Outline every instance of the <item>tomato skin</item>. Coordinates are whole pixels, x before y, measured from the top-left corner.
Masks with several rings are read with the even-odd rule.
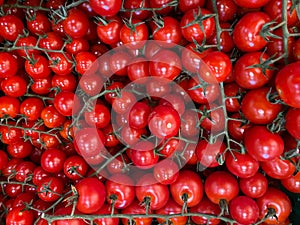
[[[184,13],[192,9],[199,7],[203,7],[205,3],[205,1],[203,0],[179,0],[178,7],[180,11]]]
[[[129,113],[129,117],[128,122],[129,122],[129,126],[135,129],[142,129],[146,127],[148,123],[148,117],[151,111],[151,109],[149,105],[147,103],[143,102],[138,102],[134,104]]]
[[[134,200],[135,196],[135,192],[134,183],[132,179],[128,176],[124,174],[114,174],[107,180],[105,184],[107,196],[106,199],[109,205],[113,203],[115,208],[118,209],[123,209],[130,205]],[[113,200],[114,197],[116,197],[116,200]]]
[[[51,30],[51,24],[46,15],[45,14],[38,11],[37,11],[33,17],[31,18],[27,18],[27,20],[26,22],[28,30],[32,33],[36,35],[43,35]]]
[[[286,221],[291,212],[292,208],[290,200],[286,194],[278,189],[272,188],[274,187],[269,187],[266,193],[261,197],[257,199],[257,203],[259,208],[260,215],[259,218],[263,219],[267,213],[269,208],[273,208],[275,210],[276,214],[276,218],[274,217],[270,217],[264,221],[267,224],[272,224]]]
[[[0,118],[1,118],[6,115],[11,116],[9,117],[14,118],[19,114],[20,108],[20,102],[18,99],[18,98],[6,96],[1,96],[0,99]]]
[[[64,116],[72,116],[72,115],[77,113],[77,112],[80,108],[80,101],[78,97],[72,92],[63,91],[59,93],[54,97],[54,106],[59,113]]]
[[[42,37],[39,42],[39,47],[48,50],[60,50],[63,46],[64,43],[62,37],[58,34],[54,32],[47,32],[45,35],[45,37]]]
[[[123,24],[121,18],[117,16],[112,16],[114,17],[107,18],[107,20],[105,24],[99,22],[97,26],[97,34],[99,38],[102,42],[106,44],[111,45],[118,43],[120,40],[120,32]]]
[[[153,173],[156,180],[162,184],[167,185],[174,183],[177,179],[179,174],[179,168],[177,164],[173,160],[167,159],[165,159],[161,161],[154,166]]]
[[[287,113],[285,117],[285,127],[290,134],[296,139],[300,139],[300,122],[299,124],[300,118],[300,109],[290,108]]]
[[[129,25],[123,24],[120,31],[120,41],[127,47],[131,49],[138,49],[144,46],[145,45],[145,41],[148,39],[149,35],[148,27],[147,26],[143,21],[135,19],[132,19],[130,27]],[[133,31],[131,26],[134,26],[134,30]]]
[[[246,178],[254,176],[257,172],[259,168],[259,162],[253,158],[247,153],[246,154],[242,154],[237,152],[231,152],[233,153],[228,152],[228,153],[225,160],[226,166],[231,173],[241,178]]]
[[[246,8],[259,8],[267,4],[270,0],[243,0],[237,1],[239,0],[234,0],[234,1],[238,6]]]
[[[26,60],[25,65],[25,71],[29,74],[32,79],[41,79],[46,78],[50,75],[51,71],[47,58],[39,55],[34,57],[33,61],[29,60]]]
[[[300,193],[300,172],[297,172],[296,174],[288,178],[284,179],[281,180],[281,184],[289,191],[295,193]]]
[[[2,150],[0,150],[0,170],[3,170],[6,166],[8,162],[8,156],[6,152]]]
[[[258,198],[263,196],[266,192],[268,188],[268,181],[266,177],[262,174],[258,172],[254,176],[246,178],[241,178],[239,183],[241,191],[246,195],[252,198]]]
[[[265,74],[263,72],[261,68],[249,68],[249,66],[255,65],[260,63],[260,58],[264,61],[270,58],[269,57],[266,53],[260,52],[250,52],[252,53],[247,53],[240,57],[235,64],[233,68],[233,74],[235,82],[241,87],[247,89],[253,89],[261,87],[268,83],[272,77],[274,73],[274,71],[272,70],[266,69]]]
[[[149,72],[151,76],[155,76],[161,78],[170,79],[168,80],[173,80],[180,74],[182,66],[181,61],[178,55],[174,52],[170,50],[164,49],[162,49],[151,58],[149,64]],[[168,57],[167,59],[166,61],[166,57]]]
[[[63,167],[66,156],[64,152],[58,149],[54,149],[54,148],[52,149],[48,149],[45,151],[43,153],[41,157],[41,165],[44,170],[51,173],[57,173],[63,169]]]
[[[168,186],[157,182],[154,177],[152,173],[148,173],[143,176],[137,181],[135,189],[136,191],[136,196],[139,201],[142,202],[147,198],[149,198],[150,202],[150,209],[153,210],[157,210],[165,206],[169,198],[169,193]]]
[[[275,158],[275,159],[267,161],[261,163],[261,169],[269,176],[276,179],[284,179],[288,178],[292,176],[296,169],[294,164],[289,160],[285,160],[281,159],[278,157]]]
[[[0,78],[6,78],[10,77],[15,76],[18,70],[18,63],[16,59],[12,54],[5,52],[1,52],[0,55]]]
[[[37,189],[38,195],[40,199],[46,202],[53,202],[59,199],[61,194],[62,194],[64,189],[64,185],[62,179],[57,177],[50,176],[42,179],[42,180],[38,186]],[[46,191],[48,190],[44,187],[48,187],[49,191]]]
[[[203,139],[204,140],[199,141],[197,145],[195,150],[197,158],[197,160],[202,166],[211,168],[219,166],[219,164],[217,160],[217,157],[225,151],[226,147],[224,143],[219,140],[216,140],[216,142],[211,144],[207,141]]]
[[[66,18],[63,22],[63,26],[64,32],[68,35],[73,38],[81,38],[85,36],[88,30],[89,22],[87,17],[85,13],[79,9],[73,8],[68,11],[68,14]]]
[[[155,107],[149,115],[148,118],[148,127],[152,134],[159,138],[169,138],[175,136],[178,132],[180,128],[180,124],[181,124],[179,115],[177,111],[171,107],[162,105],[160,105]]]
[[[14,76],[2,80],[1,84],[1,88],[5,95],[13,97],[20,97],[24,95],[26,93],[27,89],[27,82],[23,77],[19,76]]]
[[[48,127],[49,128],[53,128],[62,126],[64,122],[66,119],[66,117],[59,113],[57,110],[53,105],[48,105],[50,106],[46,106],[42,111],[40,116],[44,123],[44,125]]]
[[[150,24],[153,34],[153,40],[161,41],[165,42],[163,47],[171,47],[175,45],[173,44],[180,44],[182,37],[180,26],[179,22],[175,18],[167,16],[161,19],[161,24],[162,22],[163,26],[158,26],[155,22],[151,23]]]
[[[0,36],[9,41],[14,41],[17,39],[18,35],[23,33],[24,25],[21,19],[14,15],[6,15],[0,17]]]
[[[204,37],[209,38],[212,36],[215,29],[215,22],[213,18],[213,17],[204,20],[203,22],[204,32],[202,30],[199,25],[199,24],[195,23],[197,24],[188,25],[196,19],[195,17],[201,13],[202,17],[204,15],[211,14],[211,12],[203,8],[195,8],[186,12],[182,18],[180,22],[181,30],[183,37],[190,42],[193,42],[193,39],[200,43],[203,41]]]
[[[93,10],[94,11],[101,16],[105,17],[107,16],[109,16],[107,17],[116,15],[119,11],[122,5],[122,1],[120,0],[90,0],[89,2],[91,7]]]
[[[89,52],[85,51],[81,52],[80,52],[75,55],[75,60],[76,64],[75,69],[79,74],[84,75],[87,71],[89,74],[93,74],[98,68],[98,66],[97,62],[94,62],[97,60],[96,56]]]
[[[175,202],[172,198],[169,198],[169,199],[165,206],[155,211],[155,213],[164,215],[180,214],[182,211],[182,206],[181,206]],[[187,223],[188,219],[188,217],[186,216],[177,216],[169,219],[169,223],[173,224],[174,225],[184,225]],[[157,218],[158,222],[161,224],[166,223],[166,220],[161,218]]]
[[[94,108],[95,109],[90,112],[85,112],[84,117],[85,117],[85,121],[91,126],[93,126],[95,125],[96,127],[101,129],[105,127],[109,124],[111,119],[111,115],[109,109],[103,104],[97,103]]]
[[[146,210],[144,206],[142,206],[138,200],[134,200],[133,203],[121,211],[122,214],[128,214],[132,215],[137,214],[146,214]],[[144,217],[136,217],[132,219],[136,225],[151,225],[153,219],[150,217],[142,218]],[[129,220],[126,218],[122,218],[122,224],[125,225],[129,223]],[[152,211],[153,210],[149,209],[148,213],[152,213]]]
[[[226,22],[233,21],[235,18],[238,10],[238,6],[236,4],[234,0],[217,0],[216,2],[218,15],[220,22]],[[206,8],[212,12],[214,11],[212,1],[206,1]]]
[[[265,13],[261,12],[249,12],[242,17],[235,26],[233,30],[233,40],[235,44],[241,51],[248,52],[258,51],[259,50],[266,46],[267,43],[259,33],[260,32],[263,25],[271,21],[270,17]]]
[[[78,200],[76,207],[81,213],[84,213],[89,214],[94,213],[100,209],[103,205],[105,201],[106,196],[106,192],[104,184],[98,179],[96,178],[85,178],[81,180],[80,181],[80,182],[75,185],[75,187],[79,195]]]
[[[264,7],[263,9],[271,18],[272,19],[279,23],[282,22],[282,1],[278,0],[270,0]],[[287,13],[286,11],[287,17],[287,23],[288,27],[291,27],[295,25],[299,20],[297,16],[296,9],[291,10],[293,4],[291,0],[288,0],[287,3]]]
[[[33,224],[34,220],[33,210],[23,210],[24,208],[24,206],[20,206],[15,208],[14,208],[10,211],[8,213],[6,217],[6,224],[9,225],[21,224],[24,225],[29,225]]]
[[[246,93],[242,100],[241,106],[241,110],[246,119],[255,124],[267,124],[272,122],[278,115],[282,108],[282,104],[278,103],[275,104],[270,102],[267,98],[267,95],[270,90],[270,89],[266,87],[264,88],[260,88],[252,90]]]
[[[231,217],[236,221],[239,223],[244,224],[252,224],[256,222],[258,220],[259,216],[259,210],[258,206],[255,201],[251,198],[246,196],[238,196],[230,201],[229,205],[229,209]]]
[[[137,9],[130,12],[124,12],[123,15],[127,18],[129,19],[131,17],[134,19],[144,20],[148,18],[152,15],[150,11],[141,9],[142,8],[150,8],[150,1],[148,0],[142,1],[144,0],[127,0],[123,2],[123,5],[124,9]]]
[[[227,172],[221,171],[218,171],[211,173],[207,178],[204,185],[204,189],[206,194],[210,201],[218,205],[221,200],[225,200],[228,202],[238,195],[239,191],[239,188],[238,183],[235,177],[231,174]]]
[[[187,199],[186,202],[188,207],[192,207],[196,205],[200,202],[202,198],[204,193],[202,180],[198,174],[192,171],[188,170],[181,170],[178,177],[175,182],[173,182],[170,186],[170,192],[174,200],[180,205],[184,205],[183,195],[184,196],[186,195]],[[188,177],[190,179],[185,179]]]
[[[63,75],[54,74],[52,77],[51,81],[52,87],[57,87],[61,89],[61,91],[67,91],[74,92],[77,86],[77,82],[76,78],[73,74],[69,74]]]
[[[15,169],[16,172],[15,179],[20,182],[25,182],[25,180],[28,180],[29,176],[32,175],[34,170],[36,166],[33,162],[28,161],[24,161],[17,165],[17,167]]]
[[[63,169],[64,172],[67,177],[73,180],[79,179],[85,176],[86,173],[88,169],[88,165],[87,164],[83,158],[77,155],[75,155],[67,158],[66,159],[64,162]]]
[[[287,105],[297,108],[300,108],[300,98],[298,94],[297,94],[300,90],[300,80],[299,76],[300,70],[300,62],[297,62],[289,64],[279,71],[276,76],[275,83],[276,89],[279,95],[280,99],[284,101]]]
[[[265,126],[252,126],[245,131],[244,136],[244,141],[245,147],[247,151],[251,156],[259,161],[269,161],[274,159],[282,154],[284,149],[284,143],[280,135],[275,133],[270,133]]]
[[[195,206],[190,208],[190,211],[193,213],[201,213],[206,214],[219,215],[221,211],[219,206],[216,204],[212,202],[205,196],[204,196],[202,200]],[[220,223],[220,219],[215,218],[211,218],[208,223],[208,219],[204,217],[198,216],[192,216],[191,218],[194,223],[199,225],[202,224],[217,225]]]
[[[21,104],[20,107],[20,113],[26,116],[27,120],[31,121],[35,121],[39,118],[44,107],[44,104],[42,100],[38,98],[34,97],[29,97],[25,99],[24,99]]]
[[[92,221],[97,225],[118,225],[119,223],[119,218],[99,218]],[[95,214],[99,215],[106,214],[111,214],[112,212],[112,207],[109,205],[105,203]],[[117,212],[115,211],[115,213],[119,213]]]
[[[230,59],[225,53],[218,51],[214,51],[209,53],[203,58],[203,61],[207,64],[211,71],[210,73],[200,73],[200,75],[205,82],[209,83],[219,83],[225,81],[231,72],[232,70],[232,65]]]
[[[63,53],[55,52],[50,54],[51,59],[49,61],[49,65],[51,69],[55,74],[62,75],[67,75],[71,73],[72,72],[72,68],[73,66],[71,62],[72,60],[71,56],[67,53],[61,54]]]
[[[86,159],[86,157],[95,157],[95,156],[100,154],[103,150],[105,142],[105,137],[102,131],[98,129],[96,131],[95,128],[91,128],[87,127],[89,128],[84,128],[80,130],[75,133],[75,139],[74,145],[76,150],[80,155]]]

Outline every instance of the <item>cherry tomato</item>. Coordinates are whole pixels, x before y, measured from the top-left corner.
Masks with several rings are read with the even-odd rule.
[[[39,198],[42,200],[46,202],[53,202],[57,200],[62,196],[59,196],[63,193],[64,187],[63,181],[60,178],[56,177],[48,176],[50,177],[44,177],[40,183],[37,188]]]
[[[277,73],[275,83],[277,92],[278,92],[280,98],[288,105],[296,108],[300,108],[300,100],[299,95],[295,94],[299,92],[299,83],[300,81],[299,76],[296,75],[299,74],[300,66],[300,62],[296,62],[287,65]]]
[[[93,10],[94,11],[101,16],[112,16],[116,15],[119,11],[122,5],[122,1],[120,0],[90,0],[89,2],[91,7]]]
[[[227,172],[221,171],[218,171],[211,173],[207,178],[204,185],[205,192],[209,200],[216,204],[219,204],[221,200],[229,202],[238,195],[239,191],[239,188],[238,183],[235,177],[231,174]]]
[[[233,40],[235,44],[241,51],[248,52],[258,51],[266,46],[267,42],[260,34],[260,32],[263,26],[267,23],[271,21],[270,17],[266,13],[262,12],[249,12],[239,19],[233,30]]]
[[[240,188],[243,193],[248,196],[252,198],[258,198],[263,196],[267,190],[268,188],[268,181],[266,177],[262,174],[258,172],[254,176],[246,178],[241,178],[239,182]]]
[[[134,200],[135,196],[135,192],[134,183],[132,179],[128,176],[124,174],[114,174],[107,180],[105,184],[107,196],[106,199],[109,204],[113,203],[115,208],[118,209],[123,209],[130,205]]]
[[[276,179],[284,179],[288,178],[292,176],[296,169],[294,164],[293,162],[289,160],[285,160],[278,157],[274,158],[276,159],[266,161],[261,163],[261,167],[264,172],[269,176]]]
[[[274,223],[283,222],[287,220],[289,215],[290,215],[292,208],[290,200],[286,194],[278,189],[272,188],[274,187],[269,187],[266,193],[261,197],[257,199],[257,204],[259,208],[259,218],[261,219],[265,218],[265,217],[268,212],[268,210],[272,209],[275,213],[276,217],[275,216],[271,217],[268,217],[265,221],[265,223],[270,224]]]
[[[170,192],[173,198],[178,204],[182,206],[186,203],[188,207],[192,207],[196,205],[200,202],[202,198],[204,193],[202,180],[198,174],[192,171],[188,170],[181,170],[178,177],[175,182],[173,182],[170,186]]]
[[[229,204],[229,208],[230,214],[233,219],[239,223],[244,224],[253,224],[258,220],[259,216],[259,209],[257,203],[251,198],[247,196],[238,196],[231,200]]]
[[[88,213],[86,214],[94,213],[100,209],[103,205],[105,201],[106,196],[106,192],[104,184],[99,180],[96,178],[85,178],[81,180],[80,181],[80,182],[75,185],[76,190],[78,193],[78,198],[76,208],[82,213]]]
[[[15,57],[11,54],[6,52],[1,52],[0,55],[0,78],[6,78],[15,76],[18,70],[18,62]]]
[[[23,33],[24,25],[21,19],[14,15],[4,15],[6,16],[1,16],[0,21],[0,36],[9,41],[15,41],[19,35]]]
[[[299,195],[300,191],[300,172],[297,172],[296,174],[288,178],[284,179],[281,180],[281,184],[289,191],[294,193],[298,193]]]
[[[213,16],[206,19],[202,20],[202,17],[212,13],[211,12],[203,8],[195,8],[186,12],[182,18],[180,22],[181,30],[183,37],[190,42],[193,42],[193,40],[197,41],[198,43],[202,42],[204,38],[208,39],[212,36],[215,29],[215,22]],[[203,28],[200,27],[199,23],[202,23]]]
[[[251,156],[259,161],[269,161],[274,159],[282,154],[284,149],[284,144],[283,140],[279,134],[273,133],[268,130],[265,126],[252,126],[245,131],[244,136],[244,141],[245,147],[247,151]]]
[[[9,211],[6,217],[6,224],[9,225],[21,224],[24,225],[29,225],[33,224],[34,220],[33,210],[24,210],[24,206],[14,207],[11,211]]]
[[[161,161],[154,166],[153,173],[156,180],[162,184],[167,185],[174,183],[177,179],[179,174],[178,175],[179,170],[179,166],[173,160],[169,159],[165,159]]]
[[[135,191],[136,189],[136,195],[137,199],[141,202],[145,202],[149,201],[151,211],[152,210],[157,210],[165,206],[169,198],[169,193],[168,186],[162,184],[157,182],[153,175],[153,174],[148,173],[140,178],[136,184]]]

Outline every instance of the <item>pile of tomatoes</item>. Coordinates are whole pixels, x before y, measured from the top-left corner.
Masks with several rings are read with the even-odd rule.
[[[293,203],[285,192],[300,193],[300,57],[299,20],[300,5],[298,1],[286,0],[83,0],[76,1],[55,0],[1,0],[0,24],[0,223],[10,225],[78,225],[93,224],[102,225],[134,224],[138,225],[165,224],[181,225],[188,224],[227,224],[244,225],[257,224],[284,225],[297,222],[292,220]]]

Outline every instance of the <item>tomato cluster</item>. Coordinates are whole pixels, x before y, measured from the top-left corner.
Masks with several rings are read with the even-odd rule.
[[[0,32],[0,214],[1,224],[43,225],[128,224],[144,225],[157,224],[232,224],[242,225],[259,224],[282,225],[294,222],[290,217],[294,205],[284,191],[300,194],[300,75],[299,2],[290,0],[82,0],[77,1],[59,0],[7,0],[1,1]]]

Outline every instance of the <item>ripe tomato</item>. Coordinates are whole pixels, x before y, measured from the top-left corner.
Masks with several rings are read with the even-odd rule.
[[[67,53],[54,52],[50,54],[51,59],[49,61],[49,65],[51,69],[55,74],[62,75],[68,75],[72,72],[73,66],[71,56]]]
[[[207,178],[204,185],[205,192],[210,201],[211,201],[216,204],[219,204],[221,200],[229,202],[238,195],[239,191],[239,186],[237,181],[235,177],[231,174],[227,172],[221,171],[217,171],[212,173],[211,173]]]
[[[14,15],[6,15],[0,17],[0,36],[9,41],[14,41],[17,39],[18,35],[23,33],[24,25],[21,19]]]
[[[77,155],[76,155],[66,158],[66,160],[64,162],[63,168],[65,175],[69,178],[73,180],[80,179],[80,178],[84,177],[87,172],[88,168],[88,166],[87,164],[83,158]]]
[[[18,70],[18,62],[16,58],[11,54],[6,52],[1,52],[0,55],[0,78],[6,78],[10,77],[15,76]]]
[[[265,5],[270,1],[268,0],[243,0],[237,1],[239,0],[234,0],[234,1],[238,6],[246,8],[259,8]]]
[[[271,21],[270,17],[265,13],[263,12],[249,12],[239,19],[233,30],[233,40],[235,44],[241,51],[248,52],[258,51],[259,50],[266,46],[267,42],[260,34],[260,32],[263,26],[267,23]]]
[[[204,139],[200,141],[199,141],[196,147],[195,152],[197,156],[197,160],[200,164],[206,168],[208,167],[213,168],[211,167],[216,167],[220,165],[218,162],[218,157],[225,151],[226,147],[224,143],[222,141],[218,140],[217,139],[214,143],[210,143],[206,140]]]
[[[99,38],[102,42],[106,44],[111,45],[118,43],[120,40],[120,31],[123,24],[121,18],[117,16],[113,16],[113,17],[106,18],[106,20],[104,21],[99,21],[97,27],[97,34]]]
[[[165,215],[180,214],[182,211],[182,206],[178,204],[171,198],[169,198],[169,199],[165,206],[155,211],[158,214]],[[188,217],[186,216],[175,216],[177,217],[172,217],[168,219],[168,222],[174,225],[184,225],[187,223],[188,219]],[[160,224],[162,224],[166,223],[166,220],[158,217],[157,220]]]
[[[97,225],[118,225],[119,223],[119,218],[98,218],[93,221],[93,223],[95,223]],[[94,213],[97,215],[107,215],[112,213],[112,207],[110,205],[106,204],[105,204],[96,212]],[[116,210],[113,212],[118,213]]]
[[[63,193],[64,187],[63,180],[62,182],[61,178],[49,176],[50,177],[44,177],[37,187],[38,197],[42,200],[46,202],[53,202],[59,199],[60,198],[62,193]]]
[[[213,17],[213,16],[203,20],[202,17],[212,13],[211,12],[203,8],[195,8],[186,12],[182,18],[180,22],[181,30],[183,37],[190,42],[193,42],[194,39],[196,41],[201,44],[204,38],[208,39],[213,35],[215,28],[215,21]],[[199,23],[202,23],[203,28],[200,27]]]
[[[173,182],[170,186],[170,192],[173,198],[178,204],[182,206],[186,203],[188,207],[192,207],[198,204],[201,200],[203,196],[203,184],[201,179],[199,175],[196,173],[190,170],[181,170],[178,177],[175,182]]]
[[[284,149],[284,144],[283,140],[279,134],[273,133],[268,130],[265,126],[252,126],[245,131],[244,136],[244,144],[247,151],[251,156],[259,161],[269,161],[274,159],[282,154]]]
[[[231,173],[241,178],[246,178],[254,176],[257,172],[259,168],[259,162],[255,159],[251,157],[248,153],[244,154],[243,154],[236,152],[229,152],[226,156],[226,161],[225,159],[226,166]]]
[[[149,66],[149,73],[151,76],[155,76],[161,78],[170,79],[168,80],[173,80],[180,74],[182,66],[181,61],[178,55],[174,52],[170,50],[164,49],[163,49],[159,51],[150,59]]]
[[[252,90],[246,93],[242,100],[241,106],[241,110],[246,119],[255,124],[267,124],[272,122],[278,115],[282,108],[282,104],[278,103],[272,103],[267,99],[267,95],[270,90],[270,89],[266,87],[264,88],[260,88]]]
[[[86,157],[93,157],[100,154],[103,151],[105,142],[105,137],[102,131],[98,129],[96,131],[95,128],[84,128],[82,129],[81,129],[75,133],[74,144],[76,150],[80,155],[86,159]]]
[[[62,75],[54,74],[52,77],[51,83],[53,88],[60,88],[61,91],[67,91],[74,92],[77,87],[77,82],[76,78],[73,74],[69,73],[71,74]]]
[[[135,193],[134,182],[128,175],[122,174],[118,173],[120,174],[115,174],[110,177],[109,178],[106,182],[105,184],[106,190],[106,200],[108,204],[113,204],[113,206],[117,209],[123,209],[130,205],[134,200],[135,196]]]
[[[24,77],[18,76],[12,76],[14,77],[9,77],[1,81],[1,88],[5,95],[7,96],[16,97],[20,97],[24,95],[26,93],[27,89],[27,82]]]
[[[81,180],[80,181],[80,182],[75,185],[76,190],[78,194],[78,197],[76,207],[81,213],[88,213],[86,214],[94,213],[100,209],[103,205],[105,201],[106,196],[106,192],[104,184],[98,179],[96,178],[85,178]]]
[[[299,195],[300,191],[300,172],[297,172],[296,174],[288,178],[284,179],[281,180],[281,184],[289,191],[294,193],[298,193]]]
[[[165,159],[161,161],[154,166],[153,173],[156,180],[162,184],[167,185],[174,183],[177,179],[179,174],[179,166],[173,160],[169,159]]]
[[[136,196],[138,200],[142,203],[147,204],[149,204],[151,210],[157,210],[165,206],[169,198],[169,193],[168,186],[157,182],[152,173],[147,173],[147,174],[143,176],[137,181],[135,189],[136,191]]]
[[[49,63],[46,57],[39,55],[40,56],[36,56],[32,59],[28,60],[25,61],[25,71],[29,74],[32,79],[41,79],[46,78],[50,75],[51,71],[50,66],[49,68]]]
[[[82,219],[62,219],[58,220],[55,220],[53,223],[53,225],[84,225],[86,224],[84,220]],[[57,209],[54,213],[55,217],[56,216],[71,215],[73,206],[68,206],[66,207],[62,207]],[[80,212],[79,211],[75,209],[74,214],[80,214]],[[43,224],[38,224],[41,225],[45,225]]]
[[[300,109],[290,108],[287,113],[285,117],[285,127],[286,129],[294,138],[299,139],[300,139],[300,123],[298,122],[300,119]]]
[[[277,73],[275,82],[276,88],[277,91],[282,101],[283,101],[288,105],[296,108],[300,108],[300,98],[297,94],[300,90],[299,91],[300,85],[300,80],[298,75],[300,72],[300,62],[296,62],[287,65]]]
[[[14,207],[11,211],[9,211],[6,217],[6,224],[9,225],[21,224],[24,225],[29,225],[33,224],[34,220],[33,210],[24,210],[24,206]]]
[[[75,60],[76,64],[75,69],[79,74],[84,75],[85,73],[92,74],[98,69],[98,65],[96,56],[89,52],[85,51],[81,52],[80,52],[75,55]]]
[[[269,187],[266,193],[261,197],[257,199],[257,204],[259,208],[259,214],[260,212],[259,218],[261,219],[265,218],[265,217],[270,209],[274,211],[275,215],[271,217],[268,217],[264,222],[267,224],[272,224],[286,221],[291,212],[292,208],[292,206],[290,200],[286,194],[278,189],[272,188],[274,187]]]
[[[34,15],[27,17],[26,25],[27,25],[28,30],[32,33],[36,35],[43,35],[51,30],[51,23],[45,14],[41,12],[37,11],[33,13],[35,14]]]
[[[263,162],[261,162],[261,169],[269,176],[276,179],[284,179],[288,178],[292,176],[296,169],[293,161],[281,159],[280,157],[276,157],[275,159]]]
[[[8,156],[6,152],[2,150],[0,150],[0,170],[2,170],[6,167],[9,160],[8,161]]]
[[[111,117],[109,109],[103,104],[97,103],[94,108],[91,112],[88,111],[84,113],[85,121],[91,126],[96,126],[96,127],[101,129],[107,126],[110,122]]]
[[[221,212],[219,205],[216,204],[212,202],[205,196],[204,196],[200,203],[195,206],[190,208],[190,212],[193,213],[198,213],[215,215],[219,215]],[[217,225],[220,223],[220,219],[215,218],[211,218],[208,222],[208,220],[206,217],[202,216],[192,216],[191,218],[194,223],[197,224],[201,225],[202,224]]]
[[[27,56],[32,57],[40,55],[40,53],[39,51],[35,49],[35,45],[36,46],[38,41],[36,37],[29,35],[30,36],[22,37],[18,38],[16,45],[19,49],[16,50],[19,56],[26,58]]]
[[[66,119],[66,117],[59,113],[56,108],[52,105],[48,105],[50,106],[46,106],[42,111],[40,116],[43,121],[45,126],[49,128],[56,128],[62,126],[64,122]]]
[[[41,165],[44,170],[51,173],[57,173],[63,169],[64,163],[66,156],[64,152],[58,149],[54,149],[54,148],[52,149],[48,149],[45,151],[43,153],[41,157]]]
[[[257,203],[251,198],[247,196],[238,196],[231,200],[229,204],[229,209],[231,217],[236,221],[241,224],[253,224],[258,220],[259,216],[259,209]]]
[[[253,65],[257,65],[261,64],[267,60],[269,59],[269,57],[266,53],[260,52],[250,52],[252,53],[247,53],[240,57],[235,64],[233,68],[233,74],[235,82],[241,87],[247,89],[253,89],[261,87],[268,83],[272,77],[274,73],[274,71],[269,69],[263,70],[262,68],[258,67],[253,67]]]
[[[64,116],[72,116],[72,115],[77,113],[77,112],[80,108],[80,101],[78,97],[73,92],[63,91],[59,93],[54,97],[54,106],[59,113]]]
[[[61,36],[58,34],[54,32],[49,32],[42,36],[39,42],[39,47],[44,49],[47,50],[59,50],[63,48],[64,42]]]
[[[158,105],[160,106],[155,107],[149,115],[148,118],[148,127],[152,134],[159,138],[169,138],[175,136],[178,132],[180,128],[180,124],[181,124],[179,115],[177,111],[171,107],[162,105]]]
[[[20,113],[27,117],[25,118],[30,121],[35,121],[40,118],[41,113],[44,107],[44,103],[43,102],[40,98],[33,97],[29,97],[25,99],[24,99],[21,104],[20,107]]]
[[[155,152],[154,147],[155,147],[153,143],[149,141],[139,141],[133,145],[129,150],[130,154],[130,158],[135,166],[142,169],[147,169],[151,168],[155,166],[159,159],[158,153],[157,155]]]
[[[63,26],[64,32],[72,38],[80,38],[85,36],[88,30],[89,24],[88,18],[84,12],[78,9],[75,8],[68,10],[68,14],[66,18],[63,22]]]
[[[18,164],[15,169],[16,175],[15,174],[15,179],[20,182],[24,182],[28,180],[29,180],[30,176],[32,175],[34,170],[36,166],[33,162],[27,161],[25,161]]]
[[[180,23],[176,19],[172,17],[167,16],[150,23],[151,29],[153,33],[153,40],[165,42],[163,47],[171,47],[175,45],[173,44],[180,44],[182,37],[180,26]]]
[[[89,2],[91,7],[93,10],[94,11],[101,16],[106,17],[112,16],[116,15],[119,11],[122,5],[122,0],[90,0]]]
[[[233,21],[235,18],[238,11],[238,7],[235,2],[234,0],[217,0],[216,3],[219,20],[221,22],[226,22]],[[213,12],[213,6],[212,1],[206,1],[206,8],[211,11]]]
[[[145,102],[138,102],[134,104],[129,113],[129,115],[128,122],[130,127],[136,129],[141,129],[145,128],[148,124],[148,117],[151,111],[151,109],[149,105]]]
[[[219,107],[219,108],[213,103],[209,103],[211,104],[204,104],[200,106],[199,111],[199,118],[201,127],[205,129],[206,131],[210,131],[212,133],[217,133],[225,129],[225,124],[224,111],[223,109]]]
[[[51,76],[49,76],[45,78],[38,78],[34,80],[32,86],[31,84],[30,88],[35,94],[44,95],[49,94],[51,90],[52,86],[51,85]]]
[[[13,118],[14,118],[19,114],[20,110],[20,102],[18,99],[18,98],[6,96],[1,96],[0,99],[0,118],[4,117],[5,115],[10,117]]]
[[[138,200],[134,200],[132,204],[131,204],[120,212],[123,214],[131,214],[129,215],[139,214],[141,215],[146,214],[146,210],[145,206],[142,206]],[[152,223],[153,218],[149,217],[135,217],[131,220],[137,225],[151,225]],[[128,219],[126,218],[122,218],[122,223],[125,225],[130,223]],[[152,211],[150,208],[147,213],[151,213]]]
[[[178,5],[179,10],[184,13],[191,9],[193,9],[199,7],[203,7],[205,3],[205,1],[203,0],[179,0]]]
[[[263,196],[267,190],[268,188],[268,181],[266,177],[262,174],[260,173],[256,173],[254,176],[246,178],[240,178],[239,184],[240,186],[241,191],[246,195],[252,198],[258,198]]]
[[[135,19],[133,19],[127,24],[123,24],[120,31],[120,41],[129,48],[132,49],[138,49],[144,46],[145,45],[145,41],[148,40],[149,34],[148,28],[146,24],[143,21]]]
[[[204,63],[206,63],[211,71],[212,72],[205,72],[207,73],[201,72],[199,73],[201,77],[205,82],[210,83],[219,83],[225,81],[232,71],[232,65],[230,59],[225,53],[218,51],[214,51],[209,53],[203,58]]]

